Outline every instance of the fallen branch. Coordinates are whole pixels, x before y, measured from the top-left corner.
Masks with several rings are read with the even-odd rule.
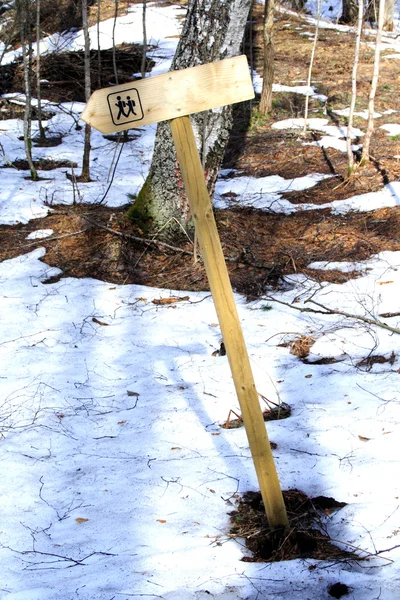
[[[400,329],[388,325],[378,320],[365,317],[355,314],[349,313],[336,309],[332,309],[313,300],[309,299],[304,301],[304,303],[310,302],[323,309],[324,310],[318,310],[310,308],[297,306],[293,304],[279,300],[271,296],[265,296],[270,301],[275,302],[291,308],[300,312],[305,312],[315,314],[336,315],[340,315],[346,318],[358,320],[384,329],[400,335]]]
[[[81,217],[93,225],[100,228],[105,230],[114,235],[135,241],[141,243],[147,244],[169,249],[174,251],[193,256],[193,252],[177,247],[171,245],[154,239],[144,238],[137,237],[130,234],[120,232],[109,227],[99,223],[88,217],[82,214]]]

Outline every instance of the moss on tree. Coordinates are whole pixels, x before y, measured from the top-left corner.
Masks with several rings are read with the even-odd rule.
[[[149,230],[149,223],[152,219],[151,210],[152,200],[151,185],[149,181],[149,177],[148,176],[143,186],[139,192],[132,205],[128,210],[127,213],[128,218],[137,225],[144,231]]]

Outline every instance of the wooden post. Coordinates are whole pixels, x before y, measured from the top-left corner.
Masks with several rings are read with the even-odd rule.
[[[171,120],[170,124],[180,166],[210,286],[220,325],[249,443],[269,524],[272,527],[289,525],[281,490],[252,373],[249,359],[222,250],[202,167],[189,117],[185,116]]]

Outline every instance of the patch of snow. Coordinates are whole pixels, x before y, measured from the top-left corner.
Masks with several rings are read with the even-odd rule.
[[[333,112],[338,115],[343,116],[349,117],[350,112],[350,108],[344,108],[346,109],[336,110],[334,108]],[[365,111],[355,111],[353,114],[366,120],[368,120],[369,116],[368,110],[363,110]],[[374,118],[379,118],[383,115],[380,113],[374,112]]]
[[[318,118],[307,119],[307,126],[309,130],[321,131],[331,136],[339,138],[343,138],[347,137],[347,127],[343,126],[336,126],[328,125],[328,119]],[[276,122],[271,125],[272,129],[291,129],[302,130],[304,127],[305,118],[293,118]],[[352,138],[363,136],[365,134],[359,129],[353,127],[351,132],[352,134]]]
[[[322,102],[326,102],[327,98],[325,95],[316,93],[314,87],[305,85],[301,86],[291,86],[274,83],[272,86],[272,91],[276,93],[281,92],[292,93],[304,95],[308,95],[313,98],[320,100]],[[261,76],[255,71],[252,71],[252,77],[253,85],[255,92],[260,94],[262,92],[263,80]]]
[[[32,240],[45,238],[50,236],[55,232],[51,229],[40,229],[42,230],[37,230],[30,233],[26,238],[27,239]]]
[[[63,600],[78,591],[81,600],[108,600],[114,596],[144,595],[172,600],[197,600],[208,598],[240,600],[254,596],[254,584],[262,595],[289,595],[297,600],[325,597],[328,585],[339,580],[357,589],[357,598],[371,600],[384,588],[386,600],[397,600],[397,564],[370,557],[368,570],[347,564],[308,560],[313,569],[304,571],[304,560],[267,564],[240,562],[246,551],[241,540],[230,539],[228,514],[235,506],[235,494],[258,487],[244,430],[224,430],[220,426],[231,408],[238,410],[227,358],[211,356],[221,338],[212,301],[206,292],[191,293],[67,278],[51,284],[41,283],[58,272],[41,261],[45,250],[39,249],[0,264],[0,280],[2,284],[0,336],[8,367],[3,378],[2,430],[3,436],[2,482],[8,493],[2,497],[2,566],[8,599]],[[367,332],[355,321],[340,316],[302,313],[273,302],[272,311],[262,311],[265,299],[249,304],[235,296],[259,392],[274,401],[286,401],[293,408],[290,419],[268,423],[269,437],[279,445],[274,454],[283,489],[299,488],[311,495],[333,496],[349,505],[328,518],[330,536],[371,552],[393,546],[400,486],[397,475],[398,438],[398,361],[363,367],[361,361],[372,352],[390,357],[394,336],[372,327]],[[354,313],[369,315],[398,308],[400,253],[388,252],[365,262],[365,275],[344,285],[318,285],[309,278],[291,277],[296,288],[273,295],[289,304],[300,295],[300,305],[307,298]],[[307,365],[278,345],[288,331],[316,336]],[[170,295],[189,295],[191,301],[160,307],[151,300]],[[323,358],[338,358],[334,365],[314,364]],[[395,548],[387,556],[395,562],[400,556]],[[31,552],[33,531],[36,552]]]
[[[389,136],[395,136],[400,135],[400,124],[387,124],[380,126],[380,128],[385,130],[386,131],[387,131]]]
[[[283,205],[287,205],[292,206],[295,211],[296,206],[281,198],[282,194],[286,192],[304,190],[312,187],[324,179],[332,177],[330,175],[315,174],[307,176],[301,177],[288,180],[276,175],[260,178],[249,177],[247,176],[236,177],[232,179],[218,179],[215,190],[214,201],[214,205],[218,208],[228,208],[237,205],[280,212]]]
[[[323,148],[332,148],[338,150],[342,152],[347,152],[347,147],[346,140],[339,139],[330,135],[328,136],[324,136],[317,141],[304,143],[304,145],[317,146]],[[361,147],[360,145],[352,144],[351,147],[353,151],[357,151]]]

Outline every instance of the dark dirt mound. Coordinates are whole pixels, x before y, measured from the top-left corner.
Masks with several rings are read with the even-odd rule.
[[[237,509],[231,513],[231,536],[244,538],[247,547],[253,556],[242,559],[247,562],[273,562],[298,558],[311,558],[319,560],[340,559],[361,560],[359,556],[332,543],[323,525],[323,514],[329,514],[347,505],[330,498],[320,496],[314,499],[310,499],[301,491],[295,489],[283,492],[290,525],[289,531],[269,528],[260,492],[247,492],[240,501]]]

